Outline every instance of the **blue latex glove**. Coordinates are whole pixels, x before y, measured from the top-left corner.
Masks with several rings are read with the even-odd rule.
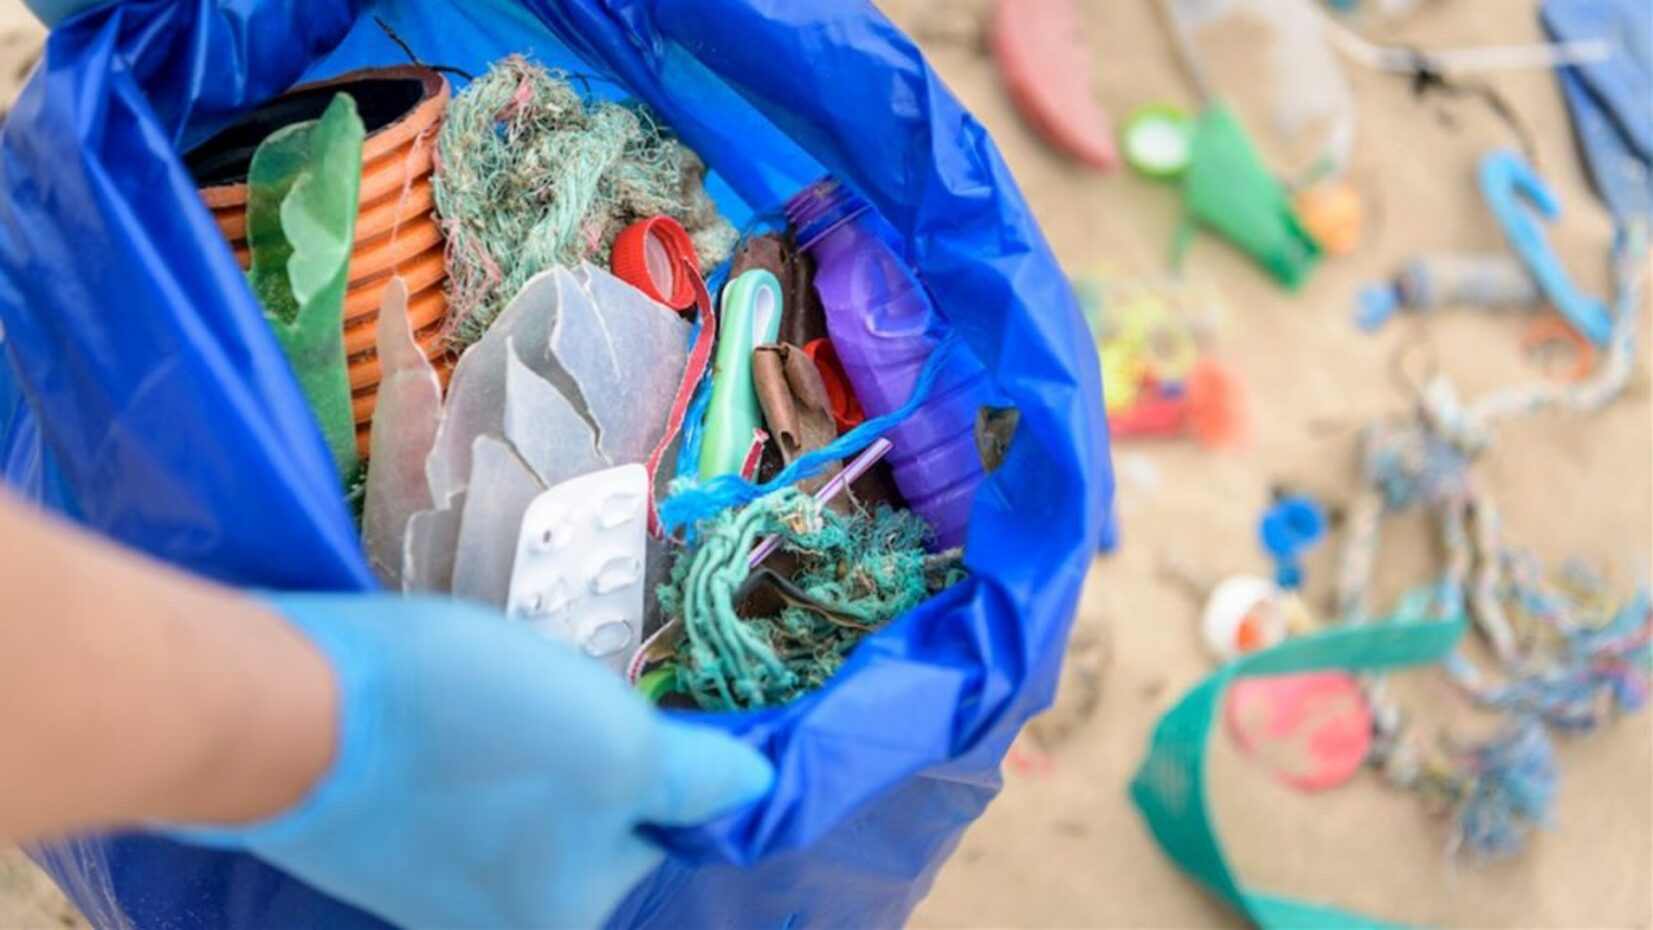
[[[267,822],[244,828],[174,830],[181,840],[247,850],[326,892],[408,928],[595,927],[665,855],[637,832],[640,825],[695,825],[757,798],[771,785],[772,769],[760,754],[720,732],[675,722],[659,715],[599,663],[489,612],[450,601],[370,595],[288,595],[270,603],[311,638],[332,663],[341,689],[340,742],[331,769],[298,807]]]

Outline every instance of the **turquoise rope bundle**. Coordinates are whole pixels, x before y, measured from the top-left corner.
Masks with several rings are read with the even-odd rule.
[[[958,350],[962,341],[955,331],[945,337],[927,361],[906,402],[893,412],[864,422],[826,446],[800,457],[766,483],[755,484],[737,475],[722,475],[697,486],[687,477],[673,483],[674,491],[660,506],[659,515],[667,533],[674,534],[681,529],[694,526],[733,507],[739,507],[819,474],[831,464],[854,456],[915,412],[927,399],[949,353]]]
[[[875,513],[840,515],[793,487],[786,487],[741,509],[728,509],[702,527],[700,546],[676,560],[669,583],[658,590],[663,612],[682,620],[685,635],[678,649],[678,682],[704,710],[730,710],[779,705],[825,683],[863,636],[964,577],[956,552],[931,557],[923,548],[930,529],[917,515],[882,507]],[[773,533],[783,538],[781,556],[789,553],[799,566],[791,582],[809,601],[788,600],[778,615],[743,617],[737,614],[737,594],[750,573],[750,552],[759,539]]]
[[[517,55],[500,60],[451,101],[438,137],[433,192],[447,242],[452,339],[461,348],[477,340],[530,277],[557,265],[574,268],[584,259],[606,267],[615,237],[630,223],[663,214],[678,220],[690,234],[704,273],[728,257],[737,239],[734,228],[720,215],[704,187],[705,165],[639,104],[586,103],[563,76]]]

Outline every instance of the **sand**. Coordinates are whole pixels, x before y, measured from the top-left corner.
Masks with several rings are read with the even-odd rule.
[[[1501,124],[1473,102],[1416,102],[1403,81],[1346,67],[1360,111],[1352,174],[1371,218],[1356,254],[1327,262],[1299,294],[1287,296],[1221,242],[1202,237],[1187,258],[1190,275],[1219,289],[1229,309],[1222,354],[1245,375],[1256,412],[1254,441],[1243,451],[1215,454],[1181,443],[1117,445],[1122,548],[1092,572],[1078,626],[1085,666],[1101,687],[1091,713],[1082,712],[1084,675],[1071,675],[1056,712],[1065,735],[1045,771],[1008,768],[1004,794],[970,831],[912,922],[917,927],[1224,927],[1240,923],[1163,859],[1124,794],[1157,716],[1211,669],[1196,631],[1197,603],[1157,570],[1170,557],[1209,577],[1267,570],[1253,528],[1270,486],[1284,481],[1339,504],[1355,492],[1354,433],[1374,417],[1401,411],[1406,403],[1389,372],[1400,347],[1421,343],[1470,396],[1534,374],[1520,347],[1522,322],[1464,311],[1394,321],[1378,334],[1362,334],[1349,323],[1353,292],[1420,250],[1502,248],[1500,233],[1471,182],[1476,159],[1489,148],[1516,144]],[[1653,719],[1644,714],[1562,747],[1563,782],[1555,822],[1519,858],[1490,865],[1448,857],[1449,825],[1367,773],[1335,791],[1308,797],[1278,785],[1217,737],[1212,748],[1212,793],[1219,826],[1238,874],[1257,889],[1337,904],[1398,921],[1456,927],[1653,927]],[[1645,365],[1624,400],[1594,418],[1542,415],[1505,428],[1478,472],[1503,507],[1507,535],[1554,563],[1574,555],[1597,561],[1625,585],[1647,577],[1653,538],[1653,423]],[[1040,143],[1015,115],[982,46],[982,0],[885,0],[881,5],[919,40],[950,87],[992,132],[1063,263],[1076,273],[1101,263],[1127,274],[1160,274],[1178,215],[1173,193],[1123,172],[1103,176],[1081,169]],[[1585,289],[1604,294],[1610,226],[1580,172],[1555,81],[1545,72],[1496,75],[1496,84],[1532,129],[1542,170],[1566,206],[1550,238]],[[1098,56],[1097,92],[1116,121],[1144,100],[1194,103],[1144,0],[1087,3],[1087,29]],[[1401,23],[1378,26],[1373,35],[1426,46],[1531,41],[1540,34],[1528,0],[1435,0]],[[1278,163],[1301,155],[1272,136],[1266,28],[1239,23],[1205,47],[1217,87],[1237,106]],[[61,927],[62,904],[15,856],[0,859],[0,927]],[[1406,519],[1393,528],[1378,579],[1383,598],[1427,579],[1436,555],[1424,522]],[[1463,716],[1438,671],[1406,675],[1399,687],[1426,725]],[[1310,598],[1322,606],[1332,577],[1332,546],[1308,561]]]

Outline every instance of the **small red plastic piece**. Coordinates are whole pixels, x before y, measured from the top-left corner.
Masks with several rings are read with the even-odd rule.
[[[1094,52],[1083,42],[1079,13],[1073,0],[998,0],[991,27],[991,47],[1012,99],[1023,117],[1052,145],[1089,166],[1104,171],[1114,169],[1118,160],[1112,125],[1092,92]]]
[[[820,374],[830,402],[835,423],[840,434],[847,432],[865,421],[866,415],[844,373],[835,348],[828,338],[819,338],[802,346],[805,353],[815,364]]]
[[[694,305],[696,297],[695,286],[684,268],[698,268],[699,262],[689,234],[676,220],[668,216],[660,215],[635,222],[624,229],[616,239],[610,261],[612,273],[656,301],[674,310],[684,310]]]

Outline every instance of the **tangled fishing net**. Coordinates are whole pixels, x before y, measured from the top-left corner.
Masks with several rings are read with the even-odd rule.
[[[957,551],[931,556],[922,546],[931,531],[919,516],[881,506],[875,513],[838,514],[794,488],[785,488],[738,509],[726,510],[700,527],[701,544],[674,564],[670,582],[659,589],[662,611],[683,621],[686,633],[677,654],[679,684],[703,709],[726,710],[777,705],[820,686],[838,670],[850,650],[866,634],[964,577]],[[777,559],[789,552],[799,563],[791,583],[799,596],[782,598],[787,604],[775,615],[743,617],[736,613],[737,592],[750,574],[748,563],[753,546],[770,533],[782,537]]]
[[[696,154],[673,137],[642,106],[600,102],[587,105],[566,78],[518,55],[500,60],[452,101],[439,134],[433,192],[448,244],[450,338],[459,348],[476,341],[530,277],[554,265],[573,267],[586,258],[606,268],[614,239],[635,220],[663,214],[677,219],[691,235],[705,273],[730,255],[738,234],[718,212],[703,186],[705,167]]]

